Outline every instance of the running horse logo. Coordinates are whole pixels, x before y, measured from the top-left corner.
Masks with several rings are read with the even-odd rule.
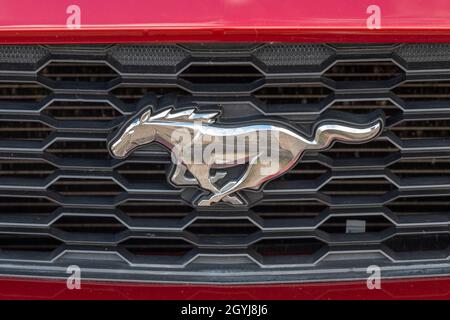
[[[234,126],[216,123],[219,112],[199,112],[193,107],[180,111],[175,111],[172,107],[153,114],[150,108],[129,120],[109,143],[109,148],[112,155],[119,159],[127,157],[138,148],[153,142],[158,142],[171,151],[175,161],[175,167],[170,179],[175,186],[198,186],[209,193],[194,202],[198,206],[209,206],[219,202],[225,202],[236,206],[246,204],[237,192],[244,189],[259,190],[264,183],[282,175],[291,169],[299,160],[306,150],[323,150],[331,146],[333,142],[337,141],[349,143],[364,143],[374,138],[382,131],[383,121],[380,117],[368,125],[350,124],[336,120],[324,121],[317,125],[311,138],[307,138],[288,125],[273,121],[263,121],[246,125]],[[245,145],[240,148],[224,148],[231,151],[225,154],[211,153],[204,155],[201,161],[192,161],[192,155],[196,147],[204,148],[217,138],[225,139],[229,137],[238,138],[232,141],[239,141],[239,137],[252,137],[241,139]],[[238,165],[244,163],[245,172],[238,177],[225,182],[220,188],[217,182],[227,177],[227,172],[221,172],[216,168],[227,169]],[[250,144],[258,143],[259,137],[263,134],[270,135],[276,141],[265,148],[251,148]],[[277,161],[258,161],[270,153],[274,153],[273,146],[277,147]],[[175,130],[180,130],[190,138],[182,142],[178,139],[173,139]],[[216,174],[212,175],[212,169],[216,169]],[[191,176],[186,176],[186,172],[190,172]]]

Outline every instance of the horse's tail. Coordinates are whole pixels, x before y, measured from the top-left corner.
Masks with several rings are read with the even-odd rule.
[[[328,147],[335,141],[340,141],[350,143],[361,143],[375,138],[382,130],[383,123],[381,119],[375,122],[366,126],[355,126],[343,124],[323,124],[318,127],[315,132],[314,139],[309,144],[308,149],[323,149]]]

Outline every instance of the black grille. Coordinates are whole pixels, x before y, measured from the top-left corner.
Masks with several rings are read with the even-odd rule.
[[[448,273],[450,203],[450,44],[361,45],[283,44],[160,45],[125,45],[73,46],[0,46],[0,273],[39,276],[65,276],[65,266],[76,264],[85,269],[84,277],[99,279],[212,282],[308,281],[365,277],[367,266],[376,264],[386,268],[385,276],[435,275]],[[196,209],[167,179],[170,171],[170,153],[159,145],[151,145],[139,150],[125,160],[113,159],[107,149],[108,138],[132,115],[142,108],[141,101],[150,96],[163,104],[195,105],[208,110],[221,105],[224,119],[231,122],[268,116],[290,123],[308,134],[316,121],[337,114],[341,117],[368,116],[382,111],[386,120],[384,133],[374,141],[359,145],[337,143],[329,150],[308,153],[291,171],[266,185],[262,193],[245,192],[250,200],[249,207]]]

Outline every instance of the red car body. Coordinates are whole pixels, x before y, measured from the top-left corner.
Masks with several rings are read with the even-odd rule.
[[[450,2],[439,0],[395,0],[359,0],[348,2],[339,2],[327,0],[305,1],[286,0],[281,2],[270,0],[216,0],[207,2],[199,0],[183,1],[178,0],[156,1],[133,0],[125,2],[114,0],[108,2],[87,0],[65,1],[50,0],[41,5],[31,0],[9,1],[2,0],[1,4],[0,21],[0,40],[5,43],[19,43],[142,42],[249,41],[270,42],[274,41],[295,42],[425,42],[448,41],[450,34]],[[369,30],[367,26],[367,8],[371,5],[378,5],[381,10],[381,29]],[[77,29],[67,29],[66,22],[69,15],[66,10],[69,5],[78,5],[81,10],[81,27]]]
[[[41,3],[31,0],[0,0],[0,41],[5,44],[52,43],[115,43],[138,42],[321,42],[450,42],[450,2],[443,0],[356,0],[347,2],[326,0],[305,1],[291,0],[278,1],[270,0],[192,0],[188,1],[174,0],[157,1],[139,0],[119,1],[80,0],[72,1],[50,0]],[[222,286],[192,285],[168,285],[129,283],[82,283],[82,290],[67,290],[65,281],[3,278],[0,282],[0,298],[64,299],[274,299],[371,299],[450,298],[449,288],[450,278],[444,278],[384,280],[381,290],[369,290],[364,282],[342,282],[306,284]],[[66,10],[69,5],[78,5],[81,10],[81,27],[73,29],[67,27],[66,22],[69,15]],[[377,5],[381,11],[381,28],[372,30],[367,27],[367,19],[371,13],[366,10],[371,5]]]

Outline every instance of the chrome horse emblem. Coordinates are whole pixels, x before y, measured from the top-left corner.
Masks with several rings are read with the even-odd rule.
[[[316,127],[312,138],[307,138],[288,125],[277,122],[263,121],[246,125],[233,126],[216,123],[220,112],[200,112],[195,107],[176,112],[171,108],[152,114],[152,110],[148,109],[128,121],[109,144],[110,153],[117,158],[125,158],[138,148],[153,142],[158,142],[171,151],[175,167],[169,180],[177,187],[196,186],[209,193],[194,201],[197,206],[210,206],[219,202],[225,202],[234,205],[244,205],[245,201],[239,196],[238,191],[245,189],[250,190],[259,190],[265,182],[277,178],[291,169],[298,161],[306,150],[323,150],[331,146],[336,141],[351,143],[364,143],[374,138],[382,131],[383,121],[379,119],[367,125],[350,125],[336,120],[323,122]],[[229,148],[226,144],[224,155],[217,152],[208,153],[199,161],[191,161],[197,147],[205,148],[216,139],[223,141],[231,137],[237,139],[232,141],[241,141],[241,146]],[[225,180],[220,187],[217,182],[228,177],[227,170],[238,164],[244,164],[246,170],[239,177]],[[258,143],[263,134],[271,134],[271,144],[257,149],[250,147]],[[277,155],[277,161],[261,161],[265,156],[267,160],[275,150]],[[180,139],[177,130],[181,130],[187,139]],[[226,171],[217,171],[213,176],[212,169]],[[186,176],[188,171],[192,176]]]

